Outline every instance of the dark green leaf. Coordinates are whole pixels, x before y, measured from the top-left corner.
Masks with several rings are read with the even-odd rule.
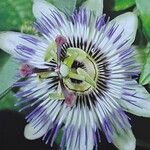
[[[73,12],[75,8],[76,4],[76,0],[47,0],[50,2],[59,9],[66,14],[71,15]]]
[[[150,52],[149,52],[145,60],[144,67],[143,65],[142,72],[140,78],[140,83],[143,85],[150,83]]]
[[[16,30],[20,29],[20,25],[21,26],[23,22],[30,20],[33,20],[32,9],[32,0],[0,0],[0,17],[1,15],[0,24],[0,30]]]
[[[116,11],[123,10],[128,8],[134,5],[135,5],[135,0],[115,0],[114,2],[114,6],[113,10]]]
[[[13,92],[11,91],[9,91],[0,101],[0,110],[5,109],[10,109],[14,110],[18,108],[14,106],[15,102],[17,101],[16,97],[15,97]]]
[[[4,58],[2,59],[6,61],[1,64],[0,73],[0,94],[2,94],[4,92],[14,84],[12,83],[14,83],[18,80],[15,76],[17,73],[17,69],[18,71],[19,65],[7,54],[3,54],[3,56],[0,55],[0,58]]]
[[[140,15],[142,22],[144,30],[144,33],[149,41],[150,41],[150,0],[136,0],[136,4],[138,9],[140,13]]]

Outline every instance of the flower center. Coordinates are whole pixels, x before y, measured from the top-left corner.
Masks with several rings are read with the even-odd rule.
[[[109,64],[107,61],[107,59],[100,49],[96,48],[94,44],[91,41],[88,46],[86,41],[81,40],[82,41],[77,40],[77,45],[75,42],[71,43],[70,39],[66,40],[63,36],[58,36],[54,41],[50,43],[49,47],[46,50],[44,56],[44,62],[45,68],[31,67],[28,65],[23,65],[20,69],[20,75],[23,77],[28,77],[32,74],[36,75],[39,79],[44,82],[47,80],[52,84],[53,91],[49,90],[49,99],[63,100],[67,105],[71,107],[79,101],[81,95],[84,95],[86,100],[88,100],[87,95],[92,96],[93,92],[97,92],[101,94],[107,89],[106,79],[109,79],[110,71],[107,67]],[[75,41],[75,39],[72,40]]]
[[[66,50],[67,56],[62,63],[63,63],[67,66],[69,70],[68,74],[64,79],[63,77],[63,81],[67,88],[72,91],[79,93],[83,93],[90,92],[88,91],[95,87],[96,87],[96,85],[98,74],[98,70],[96,64],[92,58],[83,50],[78,48],[71,47]]]
[[[53,60],[57,63],[57,67],[55,69],[55,73],[57,73],[59,77],[63,82],[63,83],[67,89],[71,92],[74,92],[79,94],[82,93],[86,93],[96,87],[96,84],[98,76],[98,70],[97,65],[93,58],[83,50],[79,48],[74,47],[70,47],[66,49],[65,50],[65,54],[62,58],[62,49],[63,43],[64,45],[66,41],[63,37],[59,36],[61,37],[57,37],[55,41],[52,43],[50,45],[47,50],[45,54],[45,61],[49,62]]]

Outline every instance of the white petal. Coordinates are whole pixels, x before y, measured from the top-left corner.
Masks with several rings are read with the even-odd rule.
[[[37,20],[37,22],[35,24],[36,27],[39,32],[49,41],[54,40],[58,35],[62,35],[65,36],[69,34],[70,34],[69,26],[68,21],[64,13],[63,13],[56,8],[56,7],[49,3],[44,0],[34,0],[33,9],[33,13]]]
[[[115,22],[117,26],[118,25],[119,25],[116,32],[114,33],[113,37],[117,37],[117,35],[119,35],[122,31],[123,29],[124,31],[122,35],[121,40],[122,41],[124,41],[130,39],[130,44],[132,44],[135,39],[137,29],[138,25],[138,19],[136,15],[137,14],[135,14],[131,12],[126,12],[128,13],[125,13],[121,15],[120,15],[111,21],[110,22],[108,26],[110,26],[114,24]]]
[[[37,49],[36,44],[34,44],[31,42],[29,42],[29,41],[22,38],[24,35],[26,38],[30,37],[28,38],[32,38],[38,41],[39,41],[40,44],[44,44],[42,45],[45,46],[47,49],[47,45],[45,44],[46,42],[42,39],[38,37],[25,34],[16,32],[1,32],[0,35],[0,49],[1,49],[10,54],[14,56],[16,56],[16,54],[17,54],[15,50],[17,45],[23,44],[24,45],[30,47],[28,48],[33,48]],[[39,44],[38,46],[38,50],[40,48]]]
[[[103,0],[87,0],[86,3],[85,1],[81,7],[85,8],[89,11],[93,11],[96,15],[101,16],[103,12]]]
[[[1,32],[0,35],[0,48],[6,52],[12,55],[14,55],[14,50],[17,44],[18,46],[19,42],[17,39],[18,35],[17,37],[15,33],[14,35],[12,32],[7,33],[9,32]]]
[[[125,111],[129,112],[138,116],[149,117],[150,117],[150,95],[142,85],[140,85],[135,81],[133,81],[133,84],[135,84],[133,87],[134,90],[135,88],[135,91],[131,90],[127,92],[130,92],[130,94],[134,94],[134,96],[129,96],[128,98],[131,102],[131,103],[125,100],[121,100],[120,103],[125,110]],[[132,88],[131,86],[130,88]]]
[[[50,16],[51,12],[52,11],[58,12],[62,15],[65,15],[63,13],[58,10],[55,6],[50,3],[46,2],[48,1],[42,0],[34,0],[33,9],[33,13],[36,18],[39,19],[43,17],[43,13],[45,16],[52,18],[50,19],[53,19],[51,15]]]
[[[38,125],[35,129],[32,125],[32,123],[31,125],[30,123],[26,125],[24,131],[24,135],[26,139],[33,140],[37,139],[41,137],[47,132],[48,126],[49,125],[45,125],[43,128],[39,130],[39,126]]]
[[[129,131],[125,132],[119,134],[115,133],[112,135],[113,144],[120,150],[135,150],[136,144],[136,140],[131,130],[132,129],[128,129],[128,130]]]

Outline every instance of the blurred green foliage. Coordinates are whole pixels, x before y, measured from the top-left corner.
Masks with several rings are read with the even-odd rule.
[[[139,10],[141,21],[142,19],[143,30],[149,42],[150,40],[150,1],[148,0],[136,0],[137,9]]]
[[[0,13],[1,18],[0,25],[0,30],[15,30],[19,31],[22,24],[29,21],[33,21],[34,19],[32,12],[32,7],[33,1],[31,0],[0,0],[0,8],[1,6]],[[73,11],[75,8],[76,4],[76,0],[56,0],[47,0],[50,2],[62,11],[70,15]]]
[[[148,43],[150,42],[150,1],[148,0],[136,0],[136,3],[137,9],[139,12],[140,17],[142,24],[142,29],[144,33]],[[149,48],[150,50],[149,43],[147,47],[144,47],[146,48],[142,51],[145,51],[146,54],[146,51],[148,48],[148,52],[145,58],[145,60],[143,66],[142,65],[142,70],[140,78],[140,82],[142,85],[149,84],[150,82],[150,55]],[[142,58],[142,55],[141,56]]]
[[[140,81],[139,79],[140,83],[140,84],[145,85],[150,83],[150,49],[148,46],[147,48],[149,52],[147,53],[145,52],[145,57],[143,58],[145,58],[143,62],[144,62],[142,69],[142,71],[140,77]],[[144,51],[146,51],[146,49],[142,50]]]
[[[26,21],[33,20],[32,9],[32,0],[0,0],[0,17],[1,15],[0,24],[0,30],[15,30],[19,31],[20,28],[22,24]]]
[[[116,11],[123,10],[128,8],[134,5],[135,5],[135,0],[115,0],[114,3],[114,5],[113,10]]]

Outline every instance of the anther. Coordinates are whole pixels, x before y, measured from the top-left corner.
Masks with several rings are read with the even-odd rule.
[[[71,107],[75,104],[76,100],[76,95],[72,92],[69,91],[65,86],[62,80],[60,80],[60,83],[62,90],[65,100],[66,105],[69,107]]]
[[[66,38],[62,36],[57,36],[55,40],[55,41],[57,45],[57,46],[61,46],[67,42]]]
[[[32,69],[29,65],[25,64],[23,64],[20,69],[20,75],[23,77],[25,77],[31,74],[32,74]]]
[[[71,107],[75,104],[76,98],[75,94],[70,92],[71,93],[66,94],[65,97],[65,102],[68,107]]]

